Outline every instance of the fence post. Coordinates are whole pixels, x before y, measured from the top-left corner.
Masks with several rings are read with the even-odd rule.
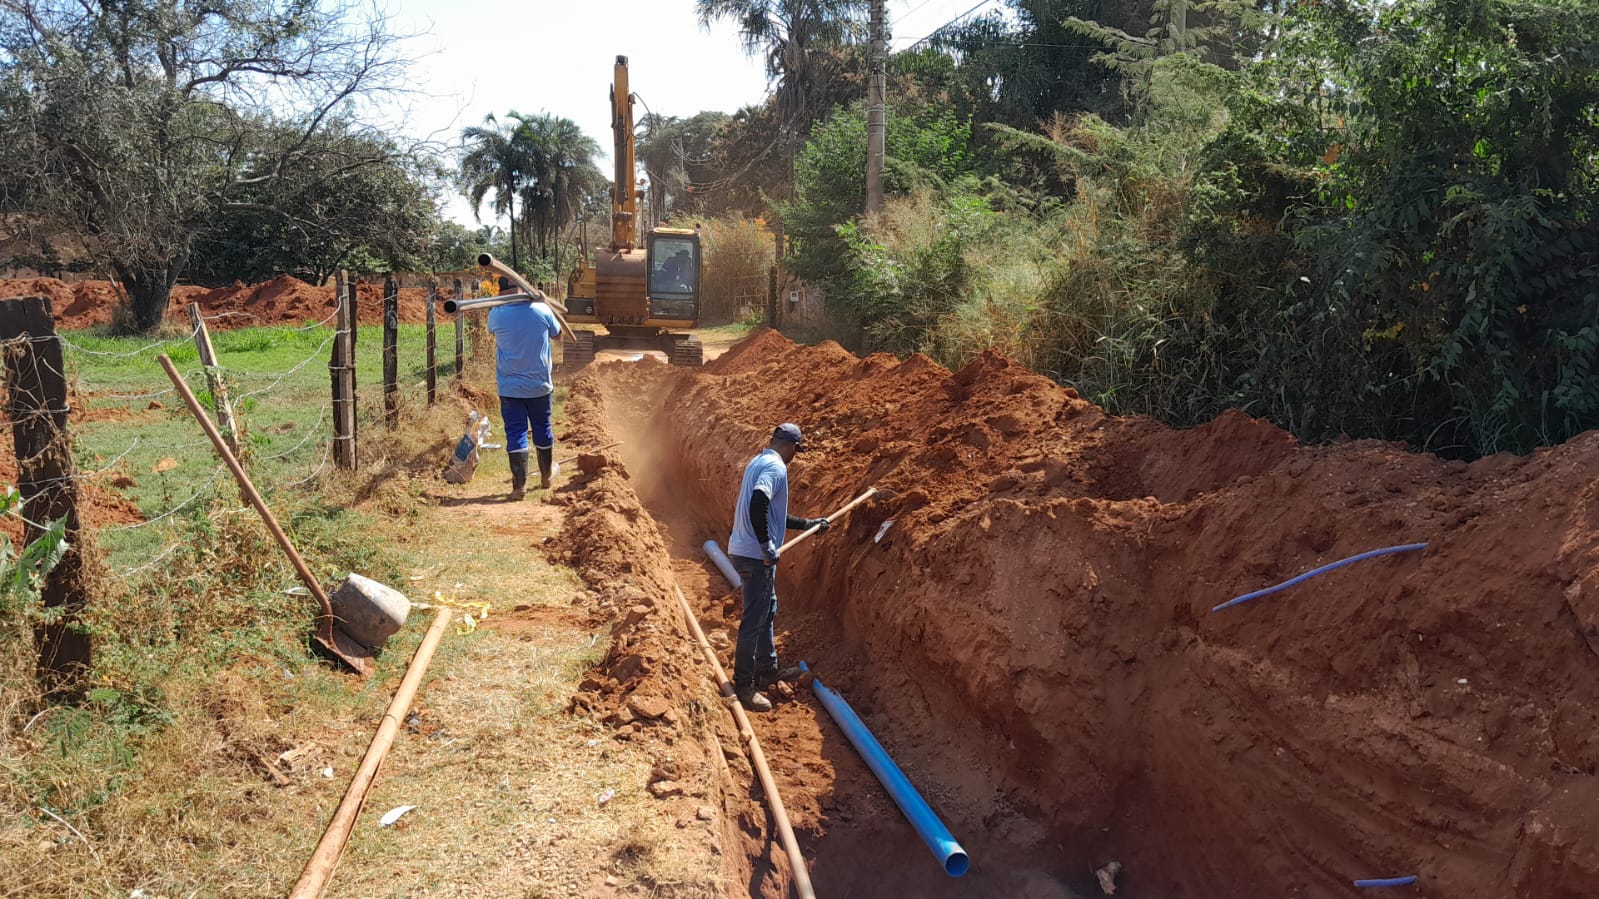
[[[391,430],[399,425],[399,412],[397,343],[398,329],[398,281],[391,275],[385,278],[384,293],[383,343],[384,406],[386,423]]]
[[[455,372],[458,379],[462,377],[464,373],[465,345],[464,324],[465,326],[464,313],[458,312],[454,314],[455,338]],[[454,292],[453,297],[458,300],[465,299],[462,282],[458,277],[454,282]]]
[[[237,418],[232,408],[223,374],[198,303],[189,303],[188,312],[194,331],[194,338],[200,360],[205,369],[207,387],[212,396],[224,440],[231,452],[242,461],[241,447],[245,444],[242,422]]]
[[[336,466],[353,471],[357,466],[355,429],[354,367],[353,362],[354,310],[351,301],[352,292],[347,289],[348,275],[341,271],[337,276],[335,285],[336,329],[330,365],[332,379],[334,436],[333,456]]]
[[[777,269],[775,265],[769,268],[768,277],[765,324],[769,328],[776,329],[778,325],[778,301],[777,292],[778,288]]]
[[[56,336],[50,300],[41,296],[0,301],[0,339],[5,340],[6,410],[12,424],[14,446],[18,467],[18,488],[23,504],[25,546],[42,536],[40,527],[65,519],[66,552],[46,578],[41,591],[43,607],[65,609],[63,617],[35,629],[40,684],[53,694],[74,692],[76,676],[87,670],[92,658],[89,636],[73,628],[86,602],[82,579],[77,494],[68,431],[67,389],[62,348]]]
[[[475,361],[482,359],[487,348],[486,333],[486,321],[483,315],[469,315],[467,322],[467,327],[470,334],[470,356]],[[476,296],[475,284],[468,287],[469,296]]]
[[[437,371],[436,360],[436,322],[437,280],[430,277],[427,288],[426,325],[426,368],[427,402],[430,407],[436,400]]]
[[[359,309],[358,278],[352,274],[347,273],[346,281],[349,309],[348,364],[350,368],[349,385],[349,394],[353,410],[358,410],[358,392],[356,359],[359,325]],[[355,416],[352,412],[352,421]]]

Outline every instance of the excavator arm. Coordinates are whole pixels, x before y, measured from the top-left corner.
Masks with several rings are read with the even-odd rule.
[[[613,121],[615,174],[612,195],[612,251],[636,248],[637,188],[635,170],[636,163],[633,114],[632,109],[633,101],[628,84],[628,57],[619,54],[616,58],[611,96]]]

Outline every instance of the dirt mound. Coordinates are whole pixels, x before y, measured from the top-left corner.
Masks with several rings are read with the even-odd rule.
[[[173,289],[166,315],[167,321],[187,326],[187,305],[197,302],[214,330],[275,324],[303,324],[327,319],[334,311],[332,286],[314,286],[288,275],[282,275],[261,284],[247,286],[241,282],[215,289],[181,284]],[[83,281],[69,284],[50,278],[0,279],[0,298],[43,295],[51,298],[59,328],[76,330],[107,324],[112,320],[114,310],[122,301],[118,286],[109,281]],[[362,324],[381,325],[383,318],[383,283],[359,283],[357,294],[358,319]],[[399,290],[399,321],[410,323],[425,323],[427,291],[425,287],[406,287]],[[451,297],[450,289],[440,288],[439,298]]]
[[[1092,869],[1119,860],[1129,896],[1234,897],[1245,879],[1257,895],[1348,896],[1353,878],[1416,873],[1426,894],[1469,899],[1590,896],[1599,866],[1599,433],[1532,456],[1455,464],[1375,441],[1303,449],[1281,431],[1236,412],[1188,432],[1114,416],[991,352],[954,374],[923,357],[857,359],[833,345],[801,347],[763,331],[696,375],[660,367],[602,367],[607,397],[637,417],[635,440],[660,447],[660,468],[629,458],[638,477],[667,483],[696,539],[724,539],[741,467],[783,419],[804,427],[808,446],[792,467],[794,514],[825,514],[872,484],[900,491],[895,501],[864,506],[826,537],[785,556],[779,587],[784,640],[849,697],[967,841],[978,876],[988,855],[1024,846],[1055,884],[1097,895]],[[1215,614],[1217,603],[1367,549],[1419,541],[1429,549],[1360,563]],[[840,822],[820,796],[822,833]]]

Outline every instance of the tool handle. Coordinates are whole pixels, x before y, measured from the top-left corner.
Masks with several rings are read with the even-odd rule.
[[[867,489],[868,490],[838,510],[822,519],[830,523],[835,520],[842,517],[856,507],[878,493],[877,487]],[[814,525],[782,545],[779,549],[780,554],[821,530],[819,525]]]
[[[158,359],[178,392],[213,444],[218,453],[234,475],[245,497],[261,516],[276,541],[288,557],[302,581],[321,605],[325,621],[331,623],[333,614],[329,598],[259,495],[238,460],[227,446],[221,435],[204,411],[168,356],[162,353]]]

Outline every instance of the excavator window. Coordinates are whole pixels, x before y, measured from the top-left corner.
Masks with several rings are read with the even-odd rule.
[[[699,272],[697,248],[694,241],[669,238],[657,238],[652,242],[649,292],[652,297],[669,296],[690,296],[696,293]]]

